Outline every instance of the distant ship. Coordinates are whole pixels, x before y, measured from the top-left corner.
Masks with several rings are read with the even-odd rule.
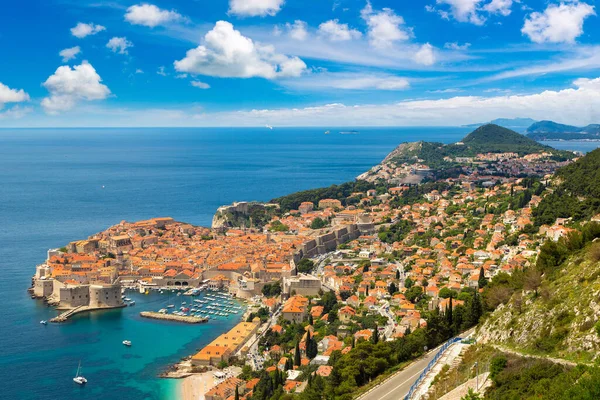
[[[265,125],[266,128],[272,130],[273,130],[273,127],[269,125]]]
[[[352,130],[348,131],[342,131],[339,133],[345,135],[352,134],[359,134],[359,132],[355,130]]]
[[[128,346],[128,347],[132,345],[132,342],[128,340],[124,340],[122,343],[124,344],[122,345]]]
[[[330,131],[328,130],[323,133],[327,135],[330,134]]]

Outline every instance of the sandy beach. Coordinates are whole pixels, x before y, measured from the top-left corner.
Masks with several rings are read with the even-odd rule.
[[[213,375],[214,371],[210,371],[205,373],[199,374],[195,374],[187,377],[182,380],[181,387],[181,392],[180,390],[182,400],[195,400],[204,399],[204,393],[212,388],[215,384],[214,377]]]

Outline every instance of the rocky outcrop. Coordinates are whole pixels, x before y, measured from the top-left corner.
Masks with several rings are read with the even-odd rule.
[[[234,228],[248,228],[257,225],[261,227],[261,221],[252,220],[252,215],[259,218],[262,216],[270,216],[279,208],[278,204],[251,202],[234,202],[233,204],[219,207],[213,217],[211,228],[215,229]]]

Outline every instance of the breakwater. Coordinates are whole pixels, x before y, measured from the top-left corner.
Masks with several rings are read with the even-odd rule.
[[[140,316],[146,318],[179,322],[188,323],[190,324],[203,323],[208,321],[208,319],[199,317],[191,316],[185,316],[168,314],[156,312],[142,311],[144,312],[140,312]]]

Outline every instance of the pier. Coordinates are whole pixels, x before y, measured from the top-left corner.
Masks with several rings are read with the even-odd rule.
[[[203,323],[208,321],[208,319],[194,316],[185,316],[169,314],[160,313],[156,312],[144,311],[139,313],[141,317],[162,320],[179,322],[190,323],[190,324]]]
[[[123,308],[127,306],[126,304],[122,304],[124,305],[114,306],[98,307],[80,306],[73,308],[69,309],[57,316],[49,320],[49,322],[56,323],[60,323],[65,322],[71,317],[76,314],[84,312],[103,310],[107,310],[119,308]]]

